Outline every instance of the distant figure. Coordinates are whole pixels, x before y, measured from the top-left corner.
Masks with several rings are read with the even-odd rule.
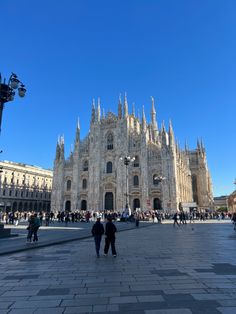
[[[236,230],[236,213],[234,213],[232,217],[232,221],[234,225],[234,230]]]
[[[104,255],[107,256],[109,249],[111,243],[111,248],[113,257],[116,257],[117,255],[115,245],[115,234],[117,231],[116,226],[112,223],[112,219],[109,217],[107,218],[108,222],[106,223],[105,230],[105,236],[106,234],[105,242]]]
[[[34,215],[31,215],[28,221],[29,224],[27,228],[28,232],[27,238],[27,242],[31,242],[32,240],[32,235],[33,237],[33,242],[38,242],[38,235],[37,233],[40,226],[41,225],[40,220],[37,216],[36,212]]]
[[[97,217],[97,221],[94,224],[91,231],[94,238],[95,244],[96,253],[98,258],[100,257],[99,250],[100,252],[100,245],[102,237],[102,236],[104,233],[104,228],[102,223],[101,222],[101,218],[99,217]]]
[[[140,218],[138,213],[136,213],[135,216],[135,223],[136,227],[139,227],[139,224]]]
[[[31,215],[28,220],[28,224],[27,228],[28,232],[27,237],[27,242],[31,242],[32,240],[33,231],[34,221],[34,217],[35,216]]]
[[[178,216],[177,212],[176,212],[173,217],[174,222],[173,226],[175,227],[176,223],[180,228],[180,224],[178,222]]]
[[[33,242],[38,242],[38,233],[37,235],[38,230],[41,225],[41,222],[39,218],[38,218],[36,213],[34,214],[33,229]]]

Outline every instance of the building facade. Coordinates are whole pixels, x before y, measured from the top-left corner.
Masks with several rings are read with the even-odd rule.
[[[0,211],[39,211],[43,210],[46,211],[50,211],[51,192],[52,188],[52,182],[53,172],[39,167],[18,163],[7,161],[2,161],[0,164],[1,173],[0,174]]]
[[[231,193],[228,197],[228,207],[230,212],[236,212],[236,189],[235,191]]]
[[[207,209],[212,207],[213,201],[211,179],[207,164],[205,148],[198,142],[196,150],[190,150],[186,147],[182,151],[176,142],[171,121],[167,132],[164,123],[159,130],[156,118],[156,112],[153,97],[150,123],[147,123],[143,107],[142,119],[136,116],[134,110],[129,115],[126,95],[123,104],[119,98],[117,115],[111,112],[101,115],[100,100],[96,105],[93,100],[89,134],[81,141],[80,136],[80,125],[77,126],[74,147],[68,159],[65,159],[64,150],[64,138],[62,137],[58,140],[54,165],[53,183],[51,205],[52,211],[75,210],[97,210],[101,209],[114,210],[124,210],[127,200],[132,211],[138,208],[142,210],[151,209],[163,209],[167,211],[173,211],[179,209],[181,202],[197,202],[199,207]],[[124,164],[124,157],[132,157],[135,161]]]
[[[221,208],[222,210],[222,208],[226,208],[227,210],[229,209],[228,206],[228,200],[229,196],[225,195],[217,197],[214,197],[214,210],[216,211]]]

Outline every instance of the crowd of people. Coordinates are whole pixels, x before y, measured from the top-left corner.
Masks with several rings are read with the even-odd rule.
[[[139,225],[139,221],[148,221],[160,223],[165,220],[169,220],[173,219],[173,226],[178,226],[179,228],[181,224],[187,224],[187,221],[191,223],[196,220],[203,221],[213,219],[223,220],[227,218],[233,222],[235,231],[236,229],[236,213],[230,214],[232,213],[207,212],[193,211],[189,212],[181,211],[171,214],[156,210],[137,211],[133,213],[131,213],[126,210],[122,212],[118,211],[101,210],[87,211],[82,211],[69,212],[65,211],[59,212],[55,212],[41,211],[37,213],[28,211],[29,212],[21,212],[17,211],[13,212],[0,212],[0,221],[7,224],[17,225],[20,223],[27,223],[27,227],[28,233],[27,238],[27,242],[38,242],[38,229],[43,225],[48,226],[56,222],[60,224],[76,223],[81,222],[88,223],[92,221],[95,222],[94,229],[102,221],[106,221],[110,222],[114,221],[127,222],[135,222],[137,228]],[[104,254],[107,254],[110,244],[112,249],[113,255],[115,255],[114,237],[110,238],[108,236],[108,240],[105,243],[105,249]],[[94,236],[97,254],[99,256],[101,237],[95,236],[95,232],[92,228],[92,233]],[[102,236],[105,231],[100,231]]]
[[[120,222],[129,221],[133,222],[137,219],[140,221],[149,221],[156,222],[160,223],[165,220],[175,219],[176,218],[182,222],[182,220],[185,224],[187,220],[191,221],[198,220],[203,221],[211,219],[230,219],[234,216],[231,213],[207,212],[194,211],[190,212],[180,211],[175,213],[171,213],[164,212],[160,210],[155,210],[137,211],[133,213],[128,213],[126,210],[122,211],[97,210],[87,211],[78,210],[69,212],[67,211],[50,212],[46,211],[41,211],[36,213],[41,225],[45,224],[47,226],[55,222],[68,224],[69,222],[73,223],[80,222],[85,222],[96,221],[97,217],[100,217],[102,221],[105,221],[108,216],[112,218],[115,221],[122,221]],[[21,211],[23,212],[15,211],[16,212],[10,211],[12,212],[0,212],[0,221],[7,224],[13,224],[17,225],[21,222],[27,222],[31,216],[35,214],[35,212],[27,211]]]

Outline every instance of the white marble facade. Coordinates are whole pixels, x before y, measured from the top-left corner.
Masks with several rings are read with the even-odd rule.
[[[139,208],[143,210],[152,209],[161,209],[167,211],[173,211],[178,210],[181,202],[188,202],[197,201],[199,207],[206,209],[211,207],[213,199],[210,174],[207,167],[206,154],[202,143],[198,142],[196,150],[190,150],[186,147],[182,151],[176,142],[171,122],[170,121],[167,132],[164,123],[158,128],[154,101],[152,97],[151,116],[150,122],[148,125],[143,107],[142,119],[136,116],[133,108],[132,113],[128,113],[128,103],[125,95],[123,105],[120,97],[118,103],[118,115],[111,112],[101,116],[100,99],[97,104],[93,101],[89,134],[81,141],[80,136],[80,127],[78,122],[76,133],[74,148],[67,160],[64,155],[64,137],[58,140],[55,157],[51,207],[52,211],[75,210],[101,210],[106,209],[123,210],[126,204],[127,184],[128,177],[128,200],[131,210]],[[134,161],[127,166],[128,176],[126,176],[126,167],[120,157],[126,156],[135,157]]]

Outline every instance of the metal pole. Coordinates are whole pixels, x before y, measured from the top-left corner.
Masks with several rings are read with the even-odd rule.
[[[126,163],[126,208],[128,209],[129,208],[128,203],[128,166]]]

